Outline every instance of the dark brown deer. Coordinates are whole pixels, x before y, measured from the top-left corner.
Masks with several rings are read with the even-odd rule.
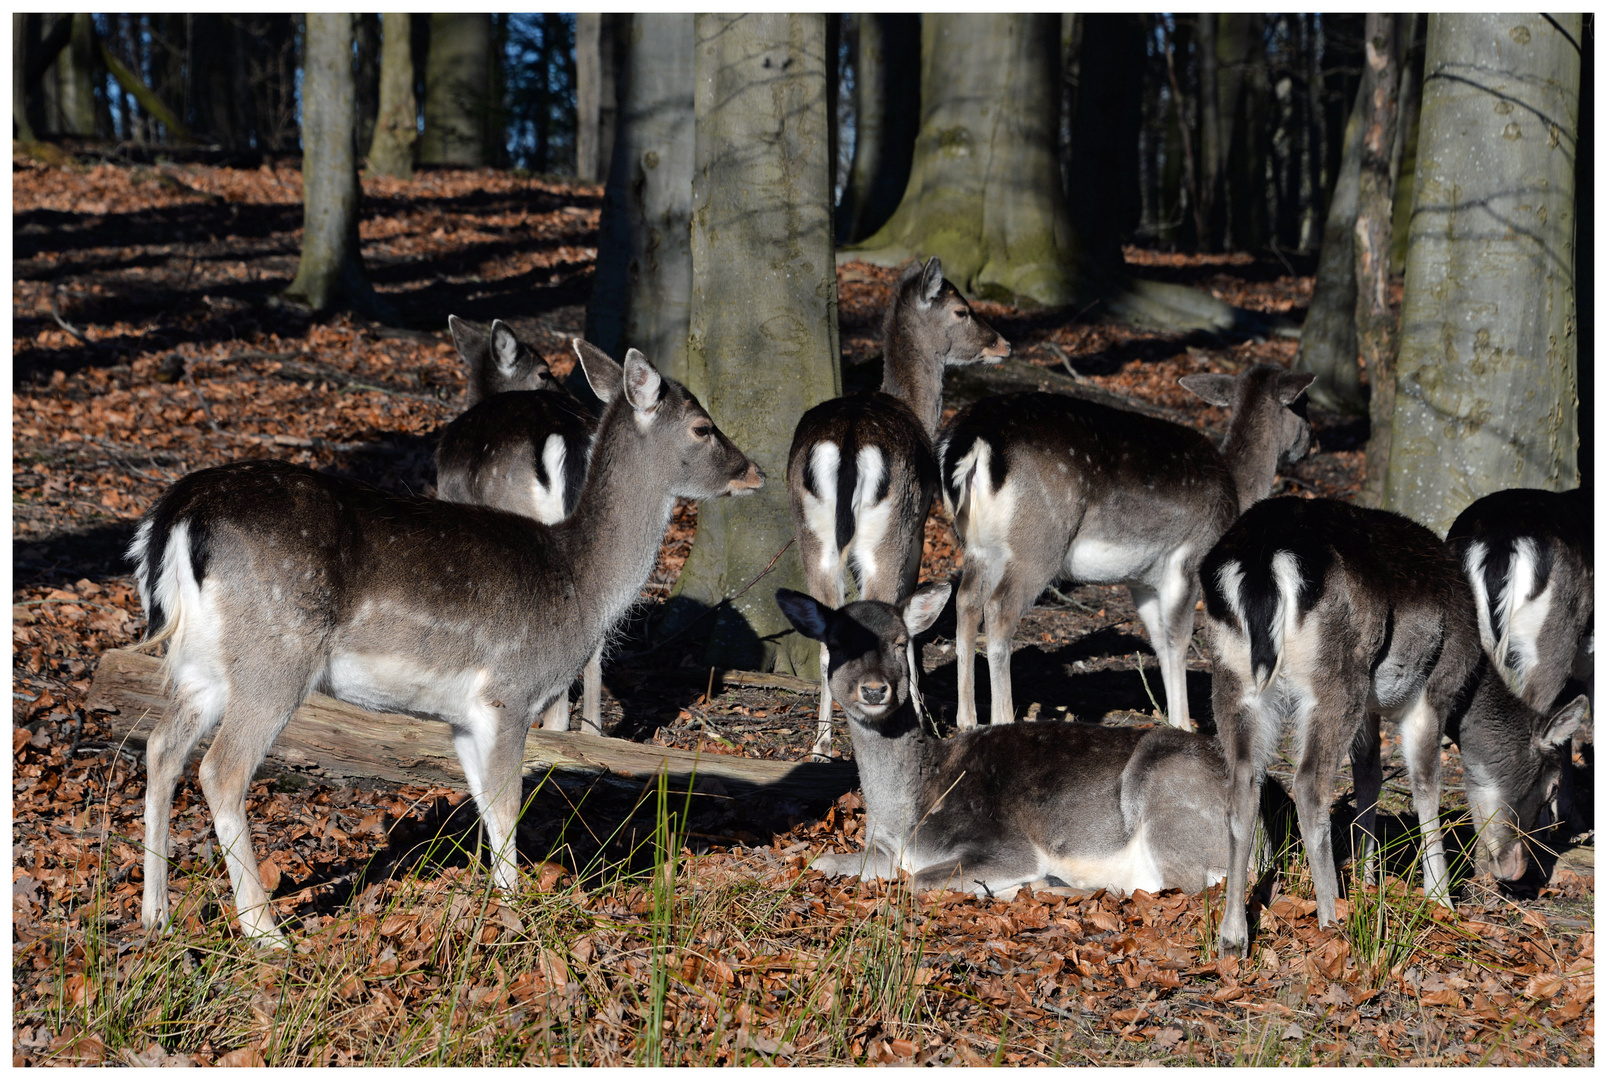
[[[554,525],[574,512],[578,504],[598,420],[553,378],[545,361],[498,319],[485,335],[463,320],[448,316],[454,343],[469,370],[470,395],[480,399],[445,428],[436,452],[437,496],[446,501],[494,507]],[[581,730],[601,735],[601,650],[586,661],[582,674]],[[545,730],[566,731],[570,728],[569,701],[566,693],[555,699],[540,722]]]
[[[798,423],[788,457],[787,478],[791,512],[808,589],[818,600],[840,607],[845,595],[845,574],[854,572],[860,597],[894,603],[917,583],[925,523],[938,480],[931,442],[941,418],[942,380],[946,366],[1000,361],[1010,353],[1010,344],[975,314],[955,287],[943,278],[941,262],[934,256],[923,266],[914,262],[901,274],[883,324],[883,384],[880,392],[831,399],[806,412]],[[827,672],[829,656],[821,650],[821,710],[814,758],[830,757],[832,701]]]
[[[1241,375],[1203,374],[1183,377],[1179,383],[1208,402],[1232,410],[1227,438],[1219,451],[1204,435],[1187,427],[1061,395],[1025,392],[984,399],[958,412],[937,441],[944,500],[963,543],[963,574],[956,603],[959,727],[977,724],[974,676],[976,627],[985,619],[993,724],[1012,723],[1011,640],[1019,621],[1046,586],[1059,576],[1081,583],[1127,584],[1160,663],[1170,724],[1189,729],[1185,653],[1193,631],[1199,561],[1244,508],[1269,494],[1279,464],[1301,459],[1311,441],[1302,394],[1313,377],[1259,364]]]
[[[169,921],[167,881],[171,800],[184,764],[197,742],[216,728],[216,737],[200,764],[200,780],[228,866],[242,927],[249,937],[282,947],[258,873],[245,814],[247,785],[266,752],[307,694],[319,689],[363,707],[443,719],[452,726],[456,751],[487,831],[495,883],[506,890],[517,882],[514,835],[521,794],[520,769],[527,730],[634,603],[651,570],[676,498],[741,494],[763,485],[761,470],[722,434],[694,397],[632,349],[622,366],[588,344],[574,343],[589,383],[607,406],[575,514],[554,526],[491,508],[391,495],[363,484],[280,462],[244,462],[195,472],[172,486],[144,517],[130,551],[150,622],[150,644],[165,641],[173,700],[148,739],[143,924],[153,928]]]
[[[832,690],[846,713],[866,809],[864,851],[821,856],[813,865],[831,875],[894,878],[907,871],[915,889],[948,888],[1007,898],[1029,881],[1089,888],[1199,891],[1224,878],[1228,865],[1226,778],[1220,753],[1209,737],[1165,728],[1107,728],[1075,722],[977,728],[940,740],[924,732],[910,700],[912,684],[907,642],[930,627],[949,596],[949,585],[925,585],[897,604],[862,600],[837,610],[797,591],[778,590],[777,602],[798,631],[830,647]]]
[[[1319,499],[1280,498],[1264,501],[1246,511],[1209,553],[1201,567],[1213,662],[1213,710],[1229,778],[1230,856],[1220,950],[1243,954],[1249,946],[1244,899],[1255,797],[1285,725],[1293,728],[1298,749],[1294,796],[1322,925],[1333,923],[1338,890],[1329,823],[1330,797],[1342,754],[1350,752],[1366,867],[1374,866],[1376,805],[1382,782],[1379,721],[1395,722],[1423,837],[1425,894],[1450,905],[1449,880],[1439,820],[1440,744],[1449,719],[1455,721],[1481,861],[1501,880],[1521,879],[1528,865],[1524,841],[1558,782],[1564,745],[1587,708],[1583,696],[1551,714],[1538,712],[1513,695],[1480,648],[1473,597],[1454,553],[1429,530],[1398,514]]]

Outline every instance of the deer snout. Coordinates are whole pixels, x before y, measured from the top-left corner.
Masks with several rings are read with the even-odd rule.
[[[1010,356],[1012,351],[1012,347],[1009,341],[999,335],[994,344],[983,349],[982,354],[985,362],[996,363]]]
[[[872,682],[864,681],[859,684],[859,695],[862,702],[868,705],[881,705],[886,703],[890,689],[885,682]]]
[[[1521,880],[1527,872],[1527,856],[1523,842],[1515,837],[1504,850],[1500,851],[1492,862],[1491,872],[1497,879],[1508,882],[1515,882]]]
[[[747,494],[762,487],[766,479],[765,475],[758,465],[750,461],[747,468],[743,474],[729,482],[726,493],[735,496]]]

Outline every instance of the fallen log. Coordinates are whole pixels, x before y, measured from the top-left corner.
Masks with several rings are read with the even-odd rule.
[[[553,771],[616,777],[639,784],[665,770],[672,787],[738,796],[756,794],[807,799],[833,798],[857,784],[857,772],[852,762],[787,762],[673,749],[572,732],[561,733],[532,728],[527,738],[524,762],[525,775],[541,776]],[[337,780],[358,777],[401,783],[463,784],[463,777],[446,724],[402,715],[373,712],[315,693],[303,703],[267,755],[274,766]],[[108,713],[114,731],[129,744],[140,747],[167,703],[156,657],[115,648],[102,654],[85,704],[88,710]]]

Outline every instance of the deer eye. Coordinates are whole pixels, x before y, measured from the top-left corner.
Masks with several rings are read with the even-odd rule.
[[[961,308],[955,309],[955,314],[956,318],[963,320],[971,318],[971,312],[966,308]]]
[[[698,438],[706,438],[712,430],[712,424],[705,422],[699,422],[692,427],[692,434]]]

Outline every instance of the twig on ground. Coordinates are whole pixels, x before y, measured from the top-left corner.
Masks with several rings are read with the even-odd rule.
[[[202,394],[191,370],[191,366],[187,362],[183,368],[184,378],[200,404],[207,421],[208,425],[215,434],[226,435],[218,426],[208,403]]]
[[[48,294],[50,310],[54,320],[60,328],[86,346],[91,346],[95,344],[87,338],[83,332],[65,320],[59,311],[57,303],[57,293],[60,288],[59,284],[48,289]]]
[[[684,636],[703,621],[718,611],[728,606],[747,592],[760,580],[769,574],[781,557],[795,542],[790,538],[757,575],[736,592],[722,599],[698,615],[680,630],[648,649],[623,659],[621,663],[634,663],[666,647]]]

